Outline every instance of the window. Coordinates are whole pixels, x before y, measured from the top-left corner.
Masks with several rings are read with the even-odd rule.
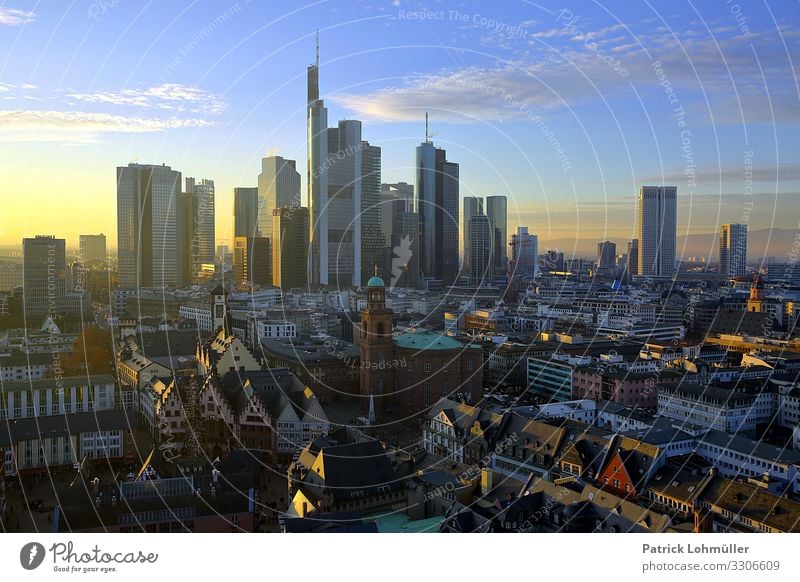
[[[429,373],[431,372],[432,368],[431,363],[428,361],[427,360],[424,364],[424,372]]]
[[[425,382],[423,389],[423,406],[431,406],[431,382]]]
[[[467,371],[473,371],[473,366],[474,366],[472,358],[466,361],[466,367]]]

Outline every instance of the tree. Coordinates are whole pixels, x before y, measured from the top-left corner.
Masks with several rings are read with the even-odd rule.
[[[71,351],[62,354],[60,358],[61,376],[73,376],[110,374],[114,372],[114,355],[112,338],[109,333],[97,327],[85,327],[74,343]],[[54,375],[55,371],[51,370],[50,375]]]

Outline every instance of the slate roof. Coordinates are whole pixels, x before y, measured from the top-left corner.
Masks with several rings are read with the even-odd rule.
[[[376,492],[378,487],[386,486],[396,490],[401,486],[395,475],[388,457],[378,441],[371,440],[363,442],[347,444],[323,448],[320,452],[322,468],[319,474],[324,480],[326,490],[333,494],[334,498],[345,500],[351,499],[351,493],[362,490],[366,494]]]
[[[65,415],[58,415],[9,420],[0,424],[0,446],[4,446],[24,440],[72,435],[89,432],[120,430],[126,430],[137,426],[138,421],[132,412],[130,416],[123,410],[107,410],[90,412],[72,413]]]
[[[757,486],[739,481],[735,481],[716,475],[703,490],[700,496],[701,501],[710,503],[728,511],[735,515],[740,515],[758,522],[762,522],[783,532],[800,532],[800,503],[768,492]]]

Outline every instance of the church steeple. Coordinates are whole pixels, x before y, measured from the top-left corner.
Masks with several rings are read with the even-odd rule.
[[[756,274],[750,288],[750,293],[747,305],[747,312],[761,312],[764,298],[764,284],[760,273],[756,273]]]
[[[368,404],[380,418],[387,406],[387,400],[393,392],[394,382],[394,370],[390,364],[393,360],[393,350],[392,311],[386,308],[385,283],[377,274],[367,282],[367,307],[361,314],[361,364],[360,393],[365,399],[362,404],[366,408]]]

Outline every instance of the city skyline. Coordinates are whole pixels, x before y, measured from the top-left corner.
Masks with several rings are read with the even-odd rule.
[[[63,5],[14,0],[0,12],[0,177],[0,508],[0,533],[32,535],[10,550],[10,566],[62,574],[113,573],[142,579],[160,554],[166,566],[186,569],[187,562],[164,537],[141,536],[142,570],[116,550],[114,533],[537,533],[641,533],[647,538],[619,538],[617,553],[573,536],[541,562],[543,574],[562,572],[565,551],[599,550],[584,578],[602,571],[717,574],[746,570],[792,577],[785,553],[760,541],[765,533],[800,533],[800,141],[800,79],[792,55],[800,49],[800,13],[779,0],[652,3],[458,0],[318,0],[289,6],[277,0],[163,3],[101,0]],[[290,544],[265,570],[283,576],[303,560]],[[483,573],[482,567],[433,568],[422,559],[421,578]],[[355,569],[335,561],[314,571],[327,578],[351,580]],[[528,564],[507,551],[495,564],[520,573]],[[412,543],[368,554],[381,567]],[[84,534],[85,543],[30,541],[58,534]],[[212,573],[198,557],[188,569]],[[484,551],[500,538],[482,535]]]
[[[789,101],[796,87],[767,70],[763,78],[747,44],[770,51],[778,70],[797,41],[797,23],[778,5],[773,22],[756,12],[747,15],[747,35],[729,10],[706,7],[691,36],[671,28],[691,13],[682,5],[669,17],[636,9],[624,25],[590,8],[576,15],[550,7],[507,10],[493,21],[508,26],[495,33],[480,22],[493,16],[483,6],[442,12],[441,18],[421,21],[404,2],[371,7],[358,22],[360,35],[347,35],[355,7],[332,12],[324,7],[300,10],[320,28],[324,76],[331,120],[361,118],[372,144],[382,148],[382,182],[413,181],[413,149],[423,137],[423,113],[429,110],[434,141],[459,161],[461,196],[508,195],[508,231],[527,224],[542,242],[568,238],[631,239],[636,226],[632,198],[639,184],[674,184],[680,189],[678,234],[716,233],[722,223],[749,221],[750,230],[795,227],[798,217],[789,202],[798,185],[797,147],[789,137],[798,117]],[[113,167],[137,162],[170,165],[186,175],[201,175],[216,181],[218,241],[232,246],[231,219],[234,187],[255,187],[261,158],[270,153],[298,160],[298,172],[305,174],[304,68],[313,56],[314,30],[289,38],[274,25],[252,22],[263,8],[237,4],[226,12],[207,6],[184,16],[198,33],[173,40],[158,39],[159,57],[146,56],[131,63],[133,54],[115,46],[117,29],[132,9],[116,3],[100,26],[90,15],[71,12],[63,16],[73,25],[52,39],[52,50],[75,39],[84,27],[93,30],[86,44],[105,60],[84,53],[85,64],[72,69],[56,57],[32,64],[23,52],[27,44],[53,31],[59,14],[34,8],[22,23],[2,25],[9,33],[0,43],[13,57],[3,71],[2,170],[15,186],[15,199],[39,202],[36,215],[16,201],[0,221],[0,245],[19,245],[23,237],[51,231],[76,246],[79,233],[112,231],[115,215]],[[743,107],[735,107],[731,99],[705,99],[727,94],[722,77],[704,87],[689,71],[697,59],[707,79],[729,67]],[[243,38],[255,39],[266,30],[274,33],[267,55],[249,67]],[[605,70],[603,62],[579,38],[590,36],[620,60]],[[532,138],[544,123],[565,152],[570,170],[559,162],[551,140]],[[255,94],[244,86],[257,71],[275,79]],[[771,94],[775,124],[755,97],[761,89]],[[585,76],[585,93],[565,80],[569,67]],[[537,83],[546,83],[564,103],[536,94]],[[786,49],[768,47],[769,34],[781,31]],[[652,137],[625,129],[640,122],[652,124]],[[131,74],[122,87],[111,67],[131,67]],[[681,121],[690,129],[689,157],[682,150]],[[642,117],[626,110],[630,104],[648,98]],[[440,99],[446,87],[461,109],[454,111]],[[92,210],[62,202],[76,195],[91,203]],[[403,32],[400,46],[384,40],[387,30]],[[620,79],[637,93],[627,94],[611,86]],[[58,175],[60,196],[43,185]],[[54,163],[34,168],[31,162],[45,155]],[[58,85],[50,81],[54,67],[62,66]],[[146,34],[132,15],[132,33]],[[24,30],[19,46],[5,44]],[[592,98],[590,79],[603,93]],[[308,184],[303,180],[301,197],[305,204]],[[202,69],[213,56],[211,72]]]

